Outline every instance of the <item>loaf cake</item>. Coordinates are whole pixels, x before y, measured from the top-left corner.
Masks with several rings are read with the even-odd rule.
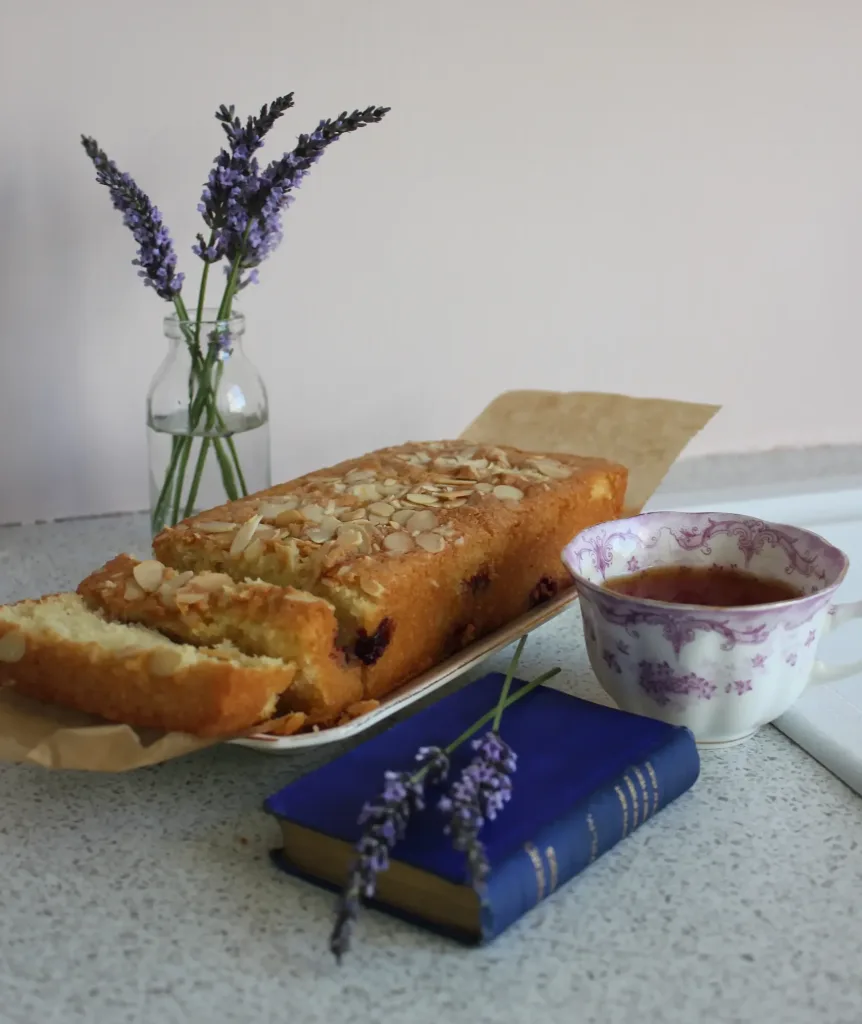
[[[175,643],[158,632],[144,627],[111,622],[89,608],[78,594],[60,594],[0,607],[0,686],[13,686],[22,694],[102,716],[109,720],[159,729],[183,731],[203,736],[232,736],[258,723],[267,723],[281,714],[279,699],[291,688],[297,673],[296,663],[273,658],[247,656],[228,643],[208,648]]]
[[[563,455],[545,456],[458,440],[401,445],[377,451],[200,514],[160,533],[153,542],[157,560],[179,572],[218,572],[240,582],[249,577],[316,595],[333,606],[340,649],[361,668],[363,698],[377,699],[466,645],[573,585],[560,557],[563,546],[584,528],[620,515],[628,475],[623,467],[602,460]]]
[[[371,453],[193,517],[160,533],[154,540],[155,559],[142,561],[121,554],[83,581],[76,592],[0,607],[0,685],[14,685],[21,693],[133,725],[221,738],[257,730],[283,733],[337,724],[375,708],[378,699],[464,646],[573,585],[560,557],[564,545],[583,528],[619,516],[626,487],[626,469],[602,460],[563,455],[548,456],[457,440],[403,445]]]
[[[279,712],[303,712],[305,725],[333,722],[344,709],[363,699],[361,665],[349,664],[337,641],[337,623],[332,604],[307,592],[254,580],[236,581],[222,573],[177,571],[153,560],[142,562],[128,555],[119,555],[83,581],[77,591],[89,607],[102,611],[108,619],[144,625],[182,643],[207,646],[229,643],[246,654],[276,659],[296,665],[296,679],[280,701]]]

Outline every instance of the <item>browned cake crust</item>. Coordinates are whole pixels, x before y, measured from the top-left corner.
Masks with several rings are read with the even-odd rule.
[[[101,609],[112,621],[137,622],[183,643],[206,647],[228,642],[244,653],[297,663],[297,676],[278,707],[279,712],[302,712],[306,718],[297,727],[295,718],[280,728],[293,731],[305,725],[332,724],[346,707],[362,699],[361,665],[348,666],[344,652],[337,645],[338,624],[331,604],[306,592],[253,580],[237,582],[223,573],[181,573],[154,560],[141,562],[128,555],[119,555],[83,581],[77,591],[91,608]]]
[[[451,441],[401,445],[366,455],[201,514],[159,534],[153,544],[158,559],[178,570],[223,572],[240,581],[248,576],[309,591],[333,603],[339,626],[339,645],[363,666],[364,697],[378,698],[473,640],[502,625],[572,584],[559,556],[566,543],[583,528],[619,516],[626,487],[626,469],[602,460],[565,455],[543,456],[505,448]]]
[[[78,594],[62,594],[0,607],[0,685],[11,685],[24,695],[98,715],[109,720],[137,726],[209,736],[229,736],[243,733],[272,718],[277,713],[279,698],[291,687],[297,666],[273,659],[247,657],[228,647],[202,649],[176,644],[155,632],[140,626],[106,622],[100,615],[88,609]]]

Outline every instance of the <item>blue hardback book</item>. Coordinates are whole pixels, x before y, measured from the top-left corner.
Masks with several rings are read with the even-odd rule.
[[[443,789],[429,791],[427,808],[412,819],[405,838],[393,850],[391,869],[379,876],[377,897],[369,904],[469,943],[486,943],[695,784],[699,771],[699,755],[690,730],[591,703],[541,686],[503,713],[501,734],[519,756],[511,799],[495,821],[487,823],[482,833],[492,869],[481,901],[466,882],[465,855],[452,849],[435,805]],[[380,792],[385,770],[408,770],[420,745],[446,745],[495,704],[504,676],[495,673],[479,679],[285,787],[266,802],[266,809],[281,821],[284,845],[274,858],[285,871],[329,888],[339,888],[346,876],[360,831],[357,819],[364,803]],[[452,755],[450,779],[469,761],[472,752],[466,743]]]

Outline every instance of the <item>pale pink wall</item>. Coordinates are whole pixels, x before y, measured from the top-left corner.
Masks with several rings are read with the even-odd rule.
[[[267,376],[274,410],[275,473],[278,478],[381,443],[455,433],[497,392],[514,386],[609,390],[722,402],[726,410],[690,448],[691,453],[862,440],[858,400],[862,364],[862,5],[849,2],[638,0],[466,0],[290,3],[152,2],[130,28],[133,6],[109,0],[49,1],[4,12],[0,43],[0,81],[7,97],[0,181],[2,343],[0,367],[0,520],[134,508],[146,505],[143,396],[161,356],[160,304],[133,276],[130,241],[78,150],[78,132],[91,132],[149,189],[165,213],[192,278],[198,271],[186,247],[198,229],[195,203],[220,135],[210,113],[223,101],[247,111],[286,89],[296,89],[297,104],[278,137],[284,148],[321,117],[371,102],[393,105],[385,124],[339,143],[315,171],[288,217],[286,242],[247,301],[250,350]]]

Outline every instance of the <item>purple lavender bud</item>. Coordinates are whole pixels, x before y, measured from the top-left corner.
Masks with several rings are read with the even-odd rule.
[[[259,173],[255,163],[254,172],[246,178],[241,188],[242,196],[236,218],[226,224],[223,234],[223,248],[230,264],[241,254],[241,268],[245,269],[257,266],[278,247],[283,237],[281,214],[294,199],[290,192],[298,187],[328,146],[345,134],[381,120],[390,108],[372,106],[363,111],[344,112],[337,118],[320,122],[317,130],[310,135],[300,135],[296,147]]]
[[[245,207],[248,195],[257,191],[259,170],[254,154],[262,146],[266,135],[276,122],[293,104],[293,93],[277,98],[270,106],[264,105],[257,116],[249,116],[244,124],[235,114],[234,107],[221,106],[215,115],[227,137],[229,149],[220,151],[203,190],[198,208],[214,236],[212,246],[201,243],[193,248],[194,253],[207,263],[215,263],[226,254],[226,233],[229,226],[242,237],[248,222]]]
[[[411,814],[423,806],[424,786],[442,781],[448,772],[448,757],[440,748],[423,746],[415,756],[420,768],[412,772],[385,772],[383,790],[377,801],[365,804],[358,819],[364,830],[356,845],[356,856],[341,897],[334,927],[330,940],[330,949],[339,962],[348,949],[354,925],[359,913],[361,898],[372,898],[376,890],[377,875],[388,868],[390,851],[404,835]]]
[[[163,223],[161,213],[127,173],[121,172],[99,147],[95,139],[82,135],[82,145],[97,170],[96,180],[108,188],[114,208],[122,212],[125,225],[129,227],[138,246],[138,254],[132,265],[141,267],[139,274],[146,286],[153,287],[159,296],[170,301],[181,291],[184,275],[176,272],[177,258],[171,237]]]
[[[445,830],[452,838],[454,848],[467,855],[468,876],[474,889],[481,891],[489,873],[490,867],[485,849],[479,838],[479,833],[487,820],[494,820],[511,796],[512,782],[510,777],[516,770],[517,756],[496,732],[491,731],[472,743],[476,754],[452,785],[448,794],[438,802],[438,808],[448,819]]]

